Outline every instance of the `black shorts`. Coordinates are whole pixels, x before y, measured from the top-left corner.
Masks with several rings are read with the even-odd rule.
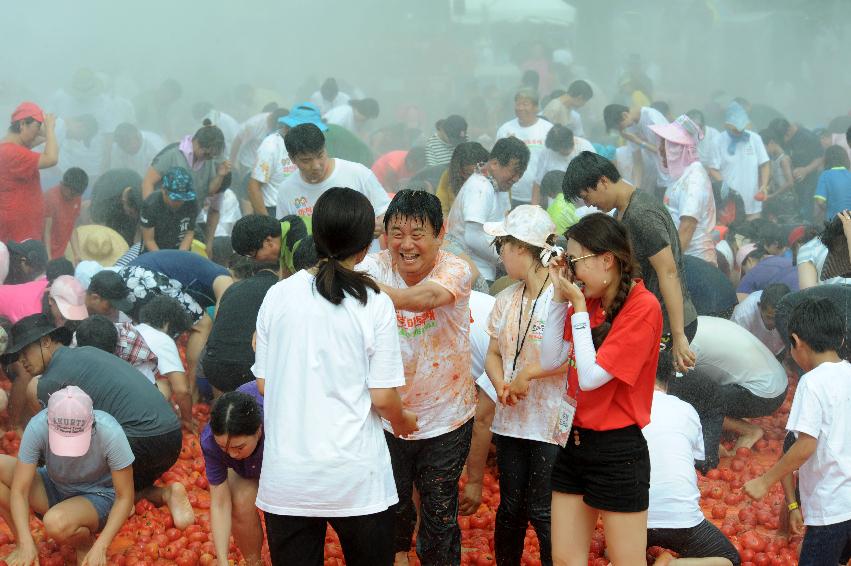
[[[251,370],[252,363],[241,363],[214,361],[204,357],[201,362],[204,374],[211,385],[223,393],[233,391],[242,385],[256,379]]]
[[[726,536],[712,523],[705,519],[695,527],[685,528],[647,528],[647,547],[658,546],[674,551],[683,558],[695,558],[722,557],[728,559],[735,566],[740,565],[740,557],[735,548]]]
[[[646,440],[638,426],[632,425],[624,428],[606,431],[597,431],[576,427],[571,432],[565,448],[560,449],[552,474],[551,482],[553,491],[570,494],[583,495],[584,504],[599,510],[617,512],[638,512],[647,510],[649,505],[650,461]],[[579,446],[574,441],[576,430],[579,437]]]
[[[788,387],[779,395],[773,398],[763,398],[755,395],[745,388],[736,384],[719,386],[726,411],[724,415],[735,418],[756,418],[771,415],[782,405],[786,398]]]
[[[178,459],[182,448],[182,433],[181,428],[171,432],[156,436],[148,437],[128,437],[128,441],[135,458],[133,464],[134,487],[137,493],[142,490],[152,486],[156,480],[172,467]]]

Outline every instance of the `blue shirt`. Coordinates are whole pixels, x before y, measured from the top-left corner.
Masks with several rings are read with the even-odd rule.
[[[851,208],[851,173],[845,167],[837,167],[822,172],[818,180],[817,188],[814,197],[822,201],[826,201],[826,219],[830,220],[835,217],[838,213]]]
[[[765,256],[761,261],[747,272],[736,289],[737,293],[751,293],[760,290],[764,290],[768,285],[776,283],[785,283],[793,291],[799,290],[797,272],[790,259],[783,256]]]
[[[213,282],[217,277],[230,275],[227,269],[198,254],[192,252],[179,250],[160,250],[144,253],[130,263],[131,266],[139,266],[165,275],[180,282],[183,288],[187,292],[204,308],[215,304],[216,300],[213,290]]]

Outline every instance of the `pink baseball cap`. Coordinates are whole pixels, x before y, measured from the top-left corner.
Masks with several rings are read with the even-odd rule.
[[[50,396],[48,403],[48,447],[53,454],[64,457],[79,457],[85,455],[90,447],[94,417],[92,400],[83,390],[75,386],[68,386],[57,391]]]
[[[744,245],[739,248],[736,254],[736,267],[740,269],[744,262],[750,254],[756,250],[758,246],[754,243],[750,243]]]
[[[85,303],[86,290],[80,282],[74,277],[70,275],[61,275],[54,280],[50,287],[49,296],[55,301],[60,312],[65,319],[70,320],[82,320],[88,318],[88,312]]]

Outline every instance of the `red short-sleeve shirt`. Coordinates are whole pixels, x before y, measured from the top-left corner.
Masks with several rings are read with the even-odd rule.
[[[41,239],[43,235],[43,225],[44,219],[43,202],[38,165],[40,154],[16,143],[0,143],[0,241],[14,240],[19,242],[28,239]]]
[[[577,409],[573,423],[579,427],[602,431],[622,428],[632,425],[643,427],[649,423],[663,321],[660,305],[655,296],[647,290],[641,280],[636,281],[601,347],[597,350],[596,361],[598,365],[614,376],[612,380],[595,390],[583,391],[579,389],[574,355],[571,350],[568,378],[569,393],[577,400]],[[587,305],[591,323],[594,328],[605,320],[605,316],[599,299],[589,299]],[[572,341],[572,329],[570,318],[574,312],[572,306],[568,312],[564,335],[565,340]]]
[[[80,214],[81,197],[77,196],[70,201],[66,200],[61,193],[61,187],[58,185],[45,192],[45,218],[52,218],[51,234],[50,250],[50,258],[62,257],[69,242],[76,222]]]

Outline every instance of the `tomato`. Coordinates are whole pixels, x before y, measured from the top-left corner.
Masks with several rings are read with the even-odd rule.
[[[742,500],[743,502],[744,495],[740,493],[731,493],[726,494],[724,498],[724,503],[730,506],[734,506],[738,505]]]
[[[476,563],[477,566],[492,566],[496,563],[493,557],[490,553],[486,553],[479,556]]]
[[[476,529],[486,529],[488,522],[487,518],[477,513],[470,517],[470,524],[471,528]]]
[[[172,543],[166,546],[160,550],[160,555],[166,559],[170,560],[174,560],[177,556],[180,549]]]
[[[721,474],[720,470],[716,469],[712,469],[707,472],[706,477],[709,479],[716,480],[721,478]]]
[[[735,456],[746,460],[751,458],[752,452],[750,448],[744,447],[740,447],[736,449]]]
[[[744,547],[752,550],[757,553],[764,552],[766,545],[765,539],[753,531],[748,531],[740,538]]]
[[[170,528],[165,531],[165,535],[167,536],[169,541],[174,541],[180,538],[182,534],[180,530],[176,528]]]
[[[737,457],[732,460],[730,465],[730,469],[735,472],[742,472],[746,466],[746,462],[738,457]]]
[[[144,551],[147,556],[154,560],[159,559],[159,545],[155,542],[148,542],[144,547]]]
[[[211,566],[217,561],[214,555],[209,553],[205,553],[200,556],[199,561],[200,566]]]
[[[183,550],[175,561],[178,566],[195,566],[198,562],[198,555],[194,552],[190,550]]]
[[[744,548],[739,554],[742,562],[752,562],[755,555],[754,551],[748,548]]]
[[[200,543],[206,542],[209,538],[208,533],[199,531],[190,533],[188,537],[190,542],[202,542]]]
[[[712,506],[711,515],[713,519],[722,519],[726,517],[727,511],[727,507],[722,504],[717,504]]]
[[[713,499],[717,499],[719,500],[723,498],[724,494],[724,493],[723,489],[719,486],[713,486],[710,491],[709,493],[709,497]]]
[[[760,552],[755,554],[753,562],[757,566],[769,566],[771,562],[770,558],[765,552]]]
[[[462,531],[464,530],[468,530],[470,527],[470,520],[469,516],[460,516],[459,514],[458,519],[459,527]]]
[[[756,513],[756,519],[758,523],[762,525],[766,525],[773,519],[774,515],[769,511],[761,510]]]

